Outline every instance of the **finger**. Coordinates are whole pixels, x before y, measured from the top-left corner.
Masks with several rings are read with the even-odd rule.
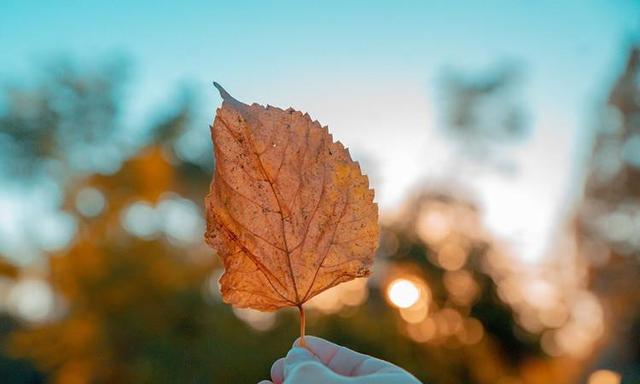
[[[284,379],[288,380],[290,373],[298,366],[304,364],[316,364],[324,367],[320,362],[308,349],[299,347],[292,347],[289,351],[284,359]]]
[[[327,367],[317,360],[311,361],[304,361],[299,364],[293,366],[293,367],[287,374],[285,381],[285,383],[290,384],[345,384],[348,379],[333,372]]]
[[[354,376],[354,377],[373,374],[381,372],[387,370],[392,372],[396,372],[396,368],[393,364],[371,357],[367,357],[354,366],[350,367],[352,368],[348,376]]]
[[[341,375],[348,376],[352,376],[355,370],[359,367],[368,359],[372,359],[371,357],[359,353],[317,337],[311,336],[305,336],[305,341],[307,348],[311,350],[318,358],[323,363],[329,367],[333,371]],[[299,345],[301,339],[297,339],[294,345]]]
[[[357,377],[358,376],[363,376],[375,374],[391,374],[410,375],[406,370],[389,362],[372,357],[369,357],[364,360],[357,366],[352,370],[351,376]]]
[[[263,380],[258,383],[259,384],[275,384],[272,382],[267,380]]]
[[[386,384],[391,383],[414,384],[421,384],[421,382],[411,375],[407,373],[386,373],[382,374],[378,374],[356,377],[350,379],[349,384]]]
[[[286,379],[288,376],[290,371],[297,365],[301,364],[305,362],[314,362],[319,363],[316,357],[308,350],[304,348],[298,347],[293,347],[287,354],[284,360],[284,378]]]
[[[284,358],[279,358],[279,359],[275,361],[271,368],[271,378],[273,382],[273,384],[281,384],[284,380]]]
[[[285,379],[284,383],[293,384],[339,384],[344,383],[345,378],[336,374],[319,360],[312,352],[305,348],[297,347],[293,347],[290,351],[285,359]]]
[[[306,334],[305,339],[306,348],[312,351],[312,353],[318,357],[318,359],[326,365],[334,356],[340,346],[328,341],[318,337],[307,335]],[[300,346],[301,342],[301,338],[298,338],[293,345],[295,347]]]
[[[351,372],[345,375],[352,377],[370,377],[371,375],[375,375],[375,377],[386,377],[386,375],[396,375],[400,377],[404,377],[413,378],[413,376],[404,369],[389,362],[369,356],[367,356],[353,367]]]
[[[318,337],[310,336],[305,336],[306,345],[318,358],[323,363],[335,372],[345,376],[357,376],[368,375],[382,371],[391,373],[398,372],[404,373],[405,371],[393,364],[387,362],[352,350],[338,345]],[[295,346],[300,344],[300,337],[294,343]]]

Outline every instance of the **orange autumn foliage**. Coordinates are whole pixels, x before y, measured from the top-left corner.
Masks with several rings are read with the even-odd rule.
[[[157,364],[144,353],[159,340],[180,340],[193,332],[203,332],[200,328],[192,331],[189,325],[184,330],[180,327],[205,310],[211,310],[199,300],[202,285],[209,275],[213,260],[207,256],[201,260],[185,256],[183,248],[171,245],[164,237],[142,239],[128,233],[121,223],[122,212],[132,203],[142,201],[154,203],[162,200],[168,191],[180,190],[181,176],[165,158],[159,146],[148,146],[124,163],[117,173],[109,175],[93,175],[74,186],[65,205],[70,212],[74,209],[73,201],[77,191],[89,186],[101,190],[106,198],[105,210],[99,217],[81,218],[82,224],[71,245],[48,258],[48,280],[63,304],[59,317],[13,333],[11,337],[11,351],[14,356],[32,359],[39,369],[48,374],[51,383],[134,382],[158,382],[150,379],[155,373],[137,367]]]

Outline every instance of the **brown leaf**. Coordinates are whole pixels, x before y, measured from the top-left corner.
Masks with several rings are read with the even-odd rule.
[[[220,281],[223,300],[233,305],[267,311],[289,306],[298,306],[325,290],[342,282],[369,275],[378,238],[378,208],[373,201],[374,191],[369,189],[367,177],[361,174],[359,164],[351,160],[348,150],[339,142],[334,142],[327,129],[300,112],[255,104],[249,106],[234,99],[216,83],[224,100],[216,115],[212,129],[216,167],[209,195],[205,199],[207,222],[205,238],[208,244],[217,250],[225,266],[225,272]]]

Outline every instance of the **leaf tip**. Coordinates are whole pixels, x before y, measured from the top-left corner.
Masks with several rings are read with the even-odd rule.
[[[236,101],[237,103],[237,100],[230,95],[220,84],[214,81],[213,84],[215,88],[219,91],[221,98],[222,96],[223,101]]]

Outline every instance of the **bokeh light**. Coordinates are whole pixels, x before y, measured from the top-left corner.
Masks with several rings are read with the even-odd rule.
[[[169,239],[174,242],[181,243],[194,243],[200,241],[201,235],[204,231],[205,223],[201,215],[198,207],[190,200],[174,195],[170,195],[160,201],[156,209],[162,229]]]
[[[9,293],[8,304],[10,309],[18,316],[32,322],[40,322],[48,319],[49,316],[52,315],[54,308],[54,294],[50,286],[45,281],[27,278],[19,281],[12,288]]]
[[[132,204],[123,212],[121,219],[124,228],[129,232],[137,236],[144,238],[152,238],[158,231],[160,222],[157,213],[149,203],[140,201]]]
[[[235,308],[234,306],[233,312],[236,317],[244,322],[252,328],[258,331],[267,331],[271,329],[275,326],[276,322],[276,314],[272,312],[263,312],[255,310],[249,309]]]
[[[330,314],[337,313],[345,307],[356,307],[363,304],[366,300],[368,296],[367,279],[359,278],[340,284],[334,288],[321,293],[314,297],[305,305],[307,309],[317,310],[325,314]]]
[[[599,370],[592,373],[589,378],[588,384],[621,384],[621,375],[613,371],[607,370]]]
[[[75,204],[78,212],[87,217],[94,217],[100,214],[104,209],[106,204],[106,200],[104,196],[97,188],[87,187],[80,190],[76,196]]]
[[[420,298],[420,291],[415,283],[407,279],[399,278],[390,283],[387,288],[387,296],[391,303],[399,308],[408,308],[417,303]]]
[[[463,267],[466,262],[467,256],[467,250],[460,245],[462,244],[450,242],[444,245],[438,251],[438,255],[437,259],[440,266],[449,271],[454,271],[459,269]]]

